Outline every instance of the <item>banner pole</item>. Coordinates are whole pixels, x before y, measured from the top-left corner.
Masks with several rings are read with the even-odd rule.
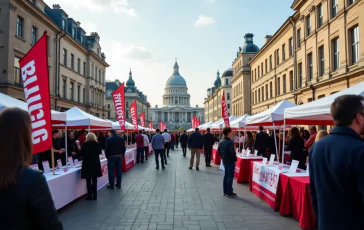
[[[54,176],[55,174],[55,164],[54,153],[54,149],[52,146],[51,151],[52,165],[52,172]]]

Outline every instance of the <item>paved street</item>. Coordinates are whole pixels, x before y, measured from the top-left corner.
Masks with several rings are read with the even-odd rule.
[[[267,230],[292,230],[299,229],[299,223],[290,217],[282,217],[265,203],[248,190],[248,185],[234,183],[234,191],[238,194],[238,198],[227,198],[222,195],[222,185],[223,173],[215,166],[211,168],[205,168],[203,155],[201,158],[201,163],[200,171],[189,170],[189,157],[183,159],[181,151],[172,151],[165,170],[155,170],[154,154],[146,163],[136,165],[132,170],[123,175],[122,189],[109,190],[105,187],[99,191],[98,201],[86,201],[82,199],[74,202],[61,210],[60,217],[66,230],[71,229],[116,229],[192,229],[233,229],[248,230],[252,229]]]

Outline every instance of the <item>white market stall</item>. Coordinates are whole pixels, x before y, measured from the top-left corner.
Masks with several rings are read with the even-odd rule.
[[[222,129],[225,125],[224,123],[224,119],[222,119],[217,122],[211,125],[210,128],[214,130],[218,130]],[[229,119],[230,124],[235,120],[238,118],[235,116],[230,116]]]

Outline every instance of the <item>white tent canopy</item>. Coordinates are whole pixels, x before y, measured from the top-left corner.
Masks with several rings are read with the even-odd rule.
[[[279,126],[283,124],[284,114],[284,109],[293,107],[297,106],[295,104],[286,100],[283,100],[274,106],[262,112],[246,118],[246,125],[249,126],[270,126],[274,125],[275,126]]]
[[[224,121],[224,119],[222,119],[220,120],[214,124],[211,125],[211,128],[214,129],[220,129],[224,127],[225,126]],[[235,116],[230,116],[229,119],[230,124],[235,120],[238,118]]]
[[[26,103],[22,101],[9,96],[4,94],[0,93],[0,112],[7,108],[11,108],[15,107],[28,111],[28,108]],[[67,115],[64,113],[59,112],[51,110],[51,116],[52,124],[59,123],[65,123]]]
[[[241,117],[239,117],[230,123],[230,127],[233,128],[241,128],[245,127],[247,117],[251,116],[247,114],[246,114]]]
[[[354,95],[360,95],[364,96],[364,82],[363,82],[356,85],[326,97],[301,105],[294,107],[284,109],[284,119],[286,120],[286,124],[319,125],[332,125],[333,121],[330,110],[332,104],[336,98],[340,96],[349,94]]]
[[[112,126],[112,122],[101,119],[85,112],[76,107],[74,107],[65,112],[66,115],[67,113],[67,121],[66,123],[68,128],[81,129],[98,129],[111,128]]]
[[[210,125],[214,123],[213,121],[209,121],[211,122],[207,122],[203,124],[198,127],[200,130],[206,130],[209,126]]]

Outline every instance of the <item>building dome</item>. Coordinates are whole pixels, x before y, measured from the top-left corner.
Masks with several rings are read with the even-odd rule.
[[[166,87],[187,87],[186,81],[185,80],[179,73],[179,67],[177,61],[177,59],[174,65],[174,71],[171,77],[167,80]]]
[[[257,46],[253,43],[253,39],[254,35],[250,33],[249,33],[244,36],[245,40],[245,43],[242,48],[241,52],[244,53],[257,53],[259,51],[259,47]]]
[[[132,74],[131,69],[129,73],[129,78],[127,82],[126,81],[126,86],[129,87],[135,87],[135,83],[133,79],[132,78]]]
[[[222,74],[221,78],[228,77],[232,77],[233,76],[233,72],[232,68],[231,68],[227,70]]]
[[[215,88],[217,88],[221,86],[221,83],[220,74],[218,70],[216,79],[214,83]]]

